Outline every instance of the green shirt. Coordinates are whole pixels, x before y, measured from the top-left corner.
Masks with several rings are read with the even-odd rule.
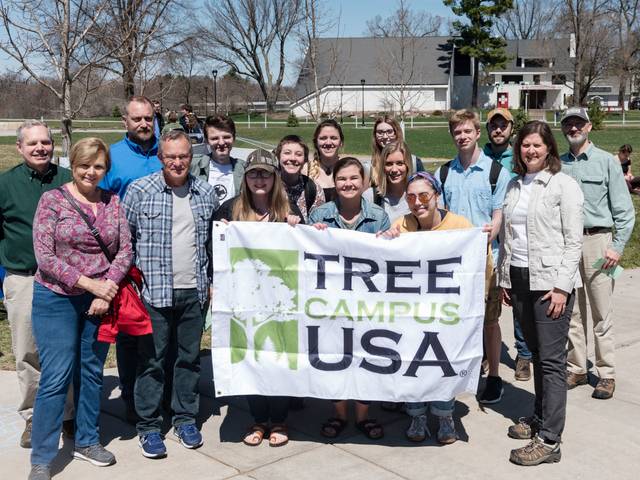
[[[499,154],[495,154],[492,149],[492,145],[490,142],[484,145],[483,151],[487,156],[501,164],[508,172],[513,179],[518,175],[513,172],[514,163],[513,165],[513,150],[510,145],[506,150]]]
[[[0,174],[0,265],[8,269],[22,271],[35,270],[37,266],[33,247],[32,228],[33,220],[40,197],[45,192],[56,188],[71,180],[71,171],[51,163],[48,171],[43,176],[23,163],[11,169]]]
[[[576,157],[570,151],[561,156],[562,166],[562,171],[575,179],[582,189],[584,196],[584,228],[602,227],[609,228],[616,228],[611,248],[621,254],[632,233],[635,220],[635,210],[619,163],[611,154],[596,147],[591,142],[586,151]]]

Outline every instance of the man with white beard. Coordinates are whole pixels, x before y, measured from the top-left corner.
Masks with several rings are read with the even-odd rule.
[[[574,309],[570,325],[567,367],[567,387],[571,389],[579,385],[587,384],[587,312],[586,301],[588,296],[592,314],[596,359],[595,364],[599,379],[591,397],[599,399],[610,399],[615,391],[615,376],[612,298],[614,281],[610,275],[620,261],[625,245],[631,236],[635,219],[635,211],[619,163],[611,154],[596,147],[587,139],[592,126],[585,108],[575,107],[568,109],[561,121],[562,131],[569,143],[570,151],[561,157],[562,171],[573,177],[581,186],[584,196],[584,238],[580,272],[584,285],[577,290],[579,309]]]

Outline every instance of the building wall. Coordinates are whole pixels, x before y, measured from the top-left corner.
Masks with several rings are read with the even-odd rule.
[[[329,86],[320,91],[320,105],[322,113],[335,116],[354,114],[360,117],[363,107],[363,93],[362,86],[338,86]],[[438,110],[447,110],[447,86],[413,86],[403,89],[404,107],[404,112],[422,112]],[[365,84],[364,93],[364,107],[365,115],[371,112],[400,112],[400,105],[401,91],[396,88],[384,86],[369,86]],[[316,96],[314,95],[292,104],[292,110],[295,115],[301,118],[308,117],[316,108]]]

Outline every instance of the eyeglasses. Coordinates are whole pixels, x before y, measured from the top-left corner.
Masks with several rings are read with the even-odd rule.
[[[265,171],[267,170],[258,169],[254,169],[246,173],[247,178],[254,179],[265,179],[269,178],[273,176],[273,172]]]
[[[164,154],[163,153],[162,158],[164,161],[172,163],[181,162],[181,163],[189,161],[191,159],[191,155],[188,154],[184,155],[168,155]]]
[[[393,129],[390,129],[386,130],[376,130],[375,135],[379,137],[385,137],[383,136],[392,137],[396,137],[395,132]]]
[[[433,193],[430,194],[426,192],[422,192],[417,194],[410,193],[406,194],[406,198],[409,203],[415,203],[417,199],[418,200],[419,200],[421,204],[428,204],[432,198],[437,194]]]
[[[582,119],[568,119],[561,123],[561,127],[564,129],[569,130],[574,127],[578,130],[581,130],[586,126],[587,122]]]

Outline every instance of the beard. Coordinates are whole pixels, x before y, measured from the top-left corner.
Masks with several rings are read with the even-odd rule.
[[[565,135],[565,137],[569,143],[570,147],[576,148],[580,148],[584,145],[588,138],[587,134],[582,132],[575,135],[576,136]]]

